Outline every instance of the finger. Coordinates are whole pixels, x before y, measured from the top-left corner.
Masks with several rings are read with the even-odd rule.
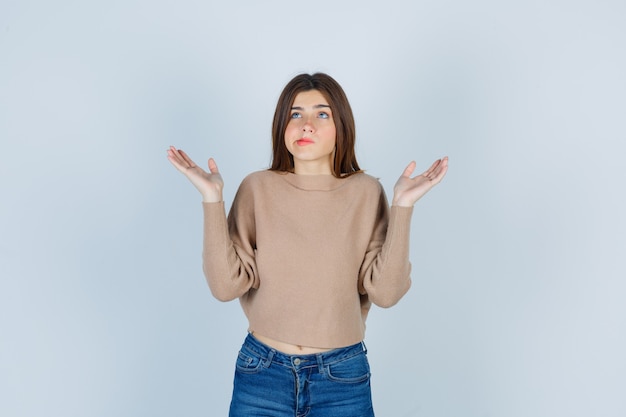
[[[433,173],[441,162],[441,159],[437,159],[423,174],[422,172],[422,176],[429,177],[430,177],[434,174]]]
[[[433,175],[431,181],[435,184],[439,183],[443,178],[446,174],[448,166],[448,159],[449,158],[445,157],[441,160],[441,162],[437,167],[437,169],[431,174]]]
[[[168,151],[168,155],[174,157],[179,163],[183,164],[185,161],[181,154],[182,150],[179,150],[172,146],[171,146],[169,150]]]
[[[403,177],[410,177],[413,172],[414,171],[416,166],[416,162],[415,161],[411,161],[407,167],[405,169],[402,174]]]
[[[177,150],[173,147],[172,147],[167,151],[168,155],[168,158],[173,165],[178,169],[180,170],[185,169],[187,164],[185,162],[182,157]]]
[[[191,159],[184,151],[180,150],[179,149],[180,154],[187,165],[187,168],[192,168],[196,166],[196,164]]]
[[[442,159],[441,163],[438,168],[437,172],[435,173],[436,175],[435,179],[438,183],[444,177],[447,172],[448,166],[448,158],[447,156]]]
[[[219,170],[217,165],[213,158],[209,158],[208,163],[209,169],[211,173],[215,174],[219,174]]]

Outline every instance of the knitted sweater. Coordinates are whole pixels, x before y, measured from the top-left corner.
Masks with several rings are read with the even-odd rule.
[[[203,269],[213,295],[224,302],[238,297],[249,322],[249,329],[272,339],[291,344],[322,348],[335,348],[357,343],[364,338],[366,317],[372,303],[384,307],[393,306],[410,288],[409,237],[412,208],[393,206],[389,209],[383,188],[378,180],[362,172],[342,179],[329,175],[301,175],[271,171],[259,171],[246,177],[238,190],[227,219],[223,203],[203,203],[204,227]]]

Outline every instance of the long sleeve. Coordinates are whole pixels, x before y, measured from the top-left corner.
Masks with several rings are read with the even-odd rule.
[[[240,297],[252,288],[258,288],[259,283],[255,259],[255,235],[254,206],[252,196],[248,187],[243,182],[233,203],[228,219],[226,217],[224,203],[203,203],[204,225],[203,270],[209,286],[214,297],[222,301],[229,301]]]
[[[361,172],[343,179],[328,175],[306,175],[269,171],[258,171],[245,178],[238,190],[227,217],[222,203],[204,203],[205,216],[203,262],[205,275],[214,296],[223,301],[238,298],[249,323],[249,330],[273,339],[297,345],[331,348],[350,345],[362,340],[365,333],[365,322],[372,303],[385,307],[395,304],[410,288],[409,239],[412,208],[389,207],[381,183],[375,178]]]
[[[413,208],[394,206],[389,209],[383,192],[380,199],[379,209],[373,233],[361,268],[359,280],[361,284],[358,289],[362,295],[366,294],[371,302],[381,307],[390,307],[394,305],[404,296],[411,286],[409,254],[410,223]]]

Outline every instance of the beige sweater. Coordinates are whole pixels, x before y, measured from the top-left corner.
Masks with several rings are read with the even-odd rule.
[[[272,339],[298,345],[323,348],[335,348],[357,343],[364,338],[365,322],[371,303],[384,307],[393,306],[410,288],[409,237],[412,208],[392,206],[390,210],[383,189],[378,180],[362,172],[343,179],[327,175],[308,176],[262,170],[246,177],[239,188],[227,220],[223,203],[204,203],[204,234],[203,269],[213,295],[224,302],[238,297],[249,322],[249,329]]]

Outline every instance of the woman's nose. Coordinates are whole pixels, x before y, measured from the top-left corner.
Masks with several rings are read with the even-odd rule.
[[[306,119],[302,127],[302,130],[306,132],[313,132],[315,128],[313,124],[310,119]]]

